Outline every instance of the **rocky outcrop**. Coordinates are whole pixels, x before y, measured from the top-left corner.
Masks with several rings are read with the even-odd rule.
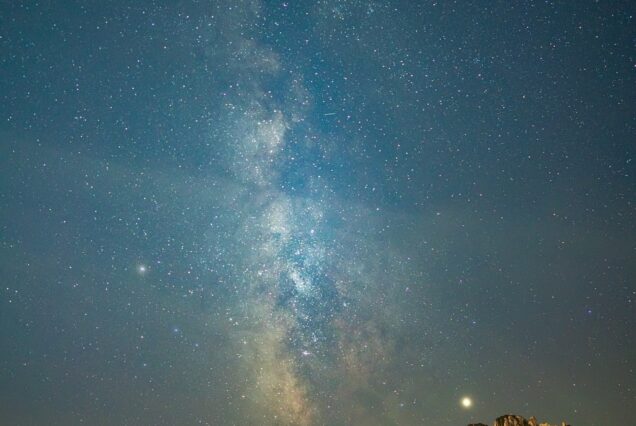
[[[494,426],[530,426],[528,421],[524,418],[520,416],[514,415],[503,415],[505,416],[498,417],[495,421]]]
[[[515,415],[505,415],[497,418],[493,424],[493,426],[571,426],[563,422],[559,425],[552,425],[548,423],[539,423],[535,417],[532,417],[528,420],[521,416]],[[487,426],[482,423],[477,423],[475,424],[470,424],[467,426]]]

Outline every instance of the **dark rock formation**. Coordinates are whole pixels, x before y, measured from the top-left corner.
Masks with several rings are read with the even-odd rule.
[[[528,421],[524,418],[520,416],[514,415],[503,415],[505,416],[498,417],[495,421],[494,426],[529,426]]]
[[[516,415],[505,415],[497,418],[493,424],[493,426],[558,426],[560,425],[552,425],[548,423],[539,423],[534,416],[527,420],[523,417]],[[470,424],[467,426],[487,426],[482,423],[477,423],[475,424]],[[571,426],[562,421],[561,426]]]

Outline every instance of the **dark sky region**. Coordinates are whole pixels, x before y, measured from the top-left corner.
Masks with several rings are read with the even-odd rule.
[[[0,425],[461,425],[510,412],[578,426],[632,425],[636,395],[636,169],[636,8],[628,1],[241,1],[0,1]]]

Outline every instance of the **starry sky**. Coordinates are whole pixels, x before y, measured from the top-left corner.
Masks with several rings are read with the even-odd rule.
[[[0,420],[6,425],[463,425],[511,412],[553,422],[566,420],[577,426],[629,424],[636,401],[636,169],[636,8],[627,1],[364,1],[358,0],[0,1]]]

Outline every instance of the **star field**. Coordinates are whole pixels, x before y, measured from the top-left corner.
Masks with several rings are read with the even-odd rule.
[[[190,1],[2,2],[0,13],[0,424],[196,425],[462,425],[510,412],[582,426],[628,424],[636,397],[636,229],[634,161],[636,133],[636,29],[631,2],[513,2],[194,0]]]

